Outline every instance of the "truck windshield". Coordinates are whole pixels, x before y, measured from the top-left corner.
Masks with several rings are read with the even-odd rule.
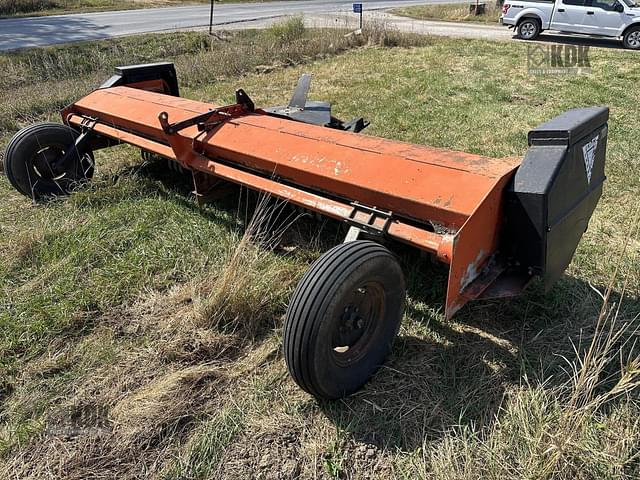
[[[632,7],[637,7],[637,4],[632,0],[622,0],[627,6]]]

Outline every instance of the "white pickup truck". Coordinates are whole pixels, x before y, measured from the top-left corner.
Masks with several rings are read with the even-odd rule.
[[[533,40],[544,30],[553,30],[568,33],[572,33],[611,37],[622,39],[624,46],[631,49],[640,49],[640,7],[632,0],[527,0],[523,1],[511,0],[505,0],[500,19],[501,23],[516,29],[520,39]]]

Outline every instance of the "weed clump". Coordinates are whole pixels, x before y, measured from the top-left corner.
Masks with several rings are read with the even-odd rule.
[[[278,44],[287,44],[301,39],[305,34],[306,30],[302,16],[294,16],[282,22],[275,23],[268,28],[267,32]]]
[[[269,327],[274,328],[273,320],[281,316],[292,283],[297,276],[290,262],[286,262],[273,253],[283,234],[297,217],[292,213],[288,213],[284,202],[272,203],[268,196],[261,196],[256,209],[241,238],[229,250],[223,269],[212,281],[204,281],[201,288],[210,292],[205,294],[200,309],[200,320],[208,326],[214,326],[227,333],[238,331],[248,337],[256,337]]]
[[[60,7],[57,2],[50,0],[0,0],[0,15],[13,15],[23,13],[29,13],[51,9]]]
[[[428,37],[421,35],[402,32],[385,22],[378,19],[371,19],[365,26],[362,31],[362,38],[365,44],[369,46],[390,47],[402,47],[404,48],[418,46],[426,46],[432,44],[432,40]]]

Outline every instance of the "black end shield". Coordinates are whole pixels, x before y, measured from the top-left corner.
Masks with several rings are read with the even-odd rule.
[[[516,172],[505,202],[505,227],[503,249],[520,270],[532,275],[541,275],[547,287],[557,280],[568,266],[602,193],[608,132],[609,109],[605,106],[570,110],[529,132],[529,149],[521,165]]]
[[[179,97],[179,90],[177,76],[175,69],[174,64],[169,62],[161,62],[159,63],[145,64],[116,67],[116,74],[103,83],[99,88],[106,88],[129,85],[154,80],[162,80],[164,83],[163,93],[174,96]]]

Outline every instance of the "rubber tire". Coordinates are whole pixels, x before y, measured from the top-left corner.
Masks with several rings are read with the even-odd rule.
[[[637,27],[632,27],[627,30],[624,34],[623,39],[623,44],[625,48],[633,50],[640,50],[640,45],[638,46],[632,46],[628,43],[628,39],[631,34],[636,32],[640,32],[640,26],[635,26]]]
[[[293,379],[303,390],[320,399],[336,399],[349,395],[364,385],[382,364],[388,355],[399,328],[404,306],[405,294],[405,282],[401,268],[394,256],[384,247],[372,241],[354,241],[336,246],[320,257],[298,283],[287,310],[284,331],[284,352],[286,364]],[[353,291],[367,279],[378,281],[383,288],[385,306],[381,321],[373,324],[369,348],[363,350],[355,362],[346,367],[336,364],[331,339],[332,327],[336,327],[341,296]]]
[[[10,183],[17,191],[30,198],[37,199],[57,195],[65,195],[71,192],[78,183],[89,179],[93,176],[94,168],[94,159],[91,151],[85,150],[78,155],[74,164],[62,180],[54,181],[47,181],[41,178],[36,182],[35,188],[32,188],[30,179],[38,177],[30,161],[34,154],[44,146],[68,147],[80,135],[77,131],[65,125],[54,123],[42,123],[29,126],[16,133],[9,142],[3,160],[4,171]],[[89,156],[90,160],[85,158],[85,154]]]
[[[535,40],[539,35],[541,31],[541,27],[540,23],[537,19],[529,18],[525,18],[518,24],[517,29],[518,38],[525,40]],[[533,25],[535,29],[535,33],[529,38],[525,38],[522,34],[522,30],[525,25]]]

